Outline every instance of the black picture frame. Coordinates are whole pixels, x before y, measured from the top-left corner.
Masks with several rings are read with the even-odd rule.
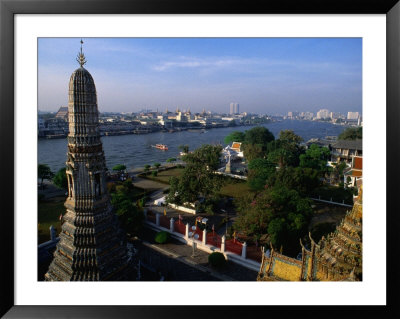
[[[357,317],[368,315],[391,318],[400,316],[396,301],[399,278],[395,271],[395,259],[396,245],[395,228],[398,224],[398,207],[396,199],[397,191],[395,182],[399,174],[399,165],[400,161],[398,136],[400,136],[400,62],[400,3],[396,0],[309,0],[249,1],[238,3],[230,1],[224,1],[138,0],[134,1],[122,0],[54,0],[50,1],[36,0],[0,0],[0,61],[1,65],[0,78],[0,143],[1,208],[1,271],[0,275],[1,303],[0,315],[7,318],[130,318],[177,317],[190,316],[196,318],[229,316],[238,317],[272,315],[301,317],[315,315],[338,317]],[[386,145],[387,207],[387,249],[386,253],[387,273],[386,279],[387,287],[387,306],[333,306],[303,307],[297,306],[285,307],[245,306],[241,307],[175,306],[161,306],[157,307],[137,306],[14,306],[14,294],[14,169],[14,92],[14,14],[47,14],[149,14],[279,14],[386,14],[387,28],[387,133]],[[376,276],[381,275],[378,268]],[[385,238],[376,238],[381,241]]]

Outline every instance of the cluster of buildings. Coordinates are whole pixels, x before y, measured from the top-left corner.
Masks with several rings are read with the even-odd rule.
[[[175,112],[172,112],[167,109],[163,112],[143,112],[136,115],[143,125],[147,125],[151,123],[159,126],[165,129],[182,128],[202,128],[223,127],[240,125],[242,118],[246,116],[246,113],[240,114],[222,114],[214,113],[210,111],[206,112],[204,108],[201,113],[194,113],[189,110],[191,109],[183,110],[177,108]]]
[[[101,135],[144,134],[159,131],[177,131],[190,129],[213,128],[225,127],[243,125],[249,125],[259,120],[261,116],[248,114],[245,112],[239,114],[239,104],[231,103],[231,114],[221,114],[203,110],[201,113],[194,113],[189,110],[191,109],[183,110],[179,108],[172,112],[167,109],[164,112],[145,110],[135,113],[105,113],[99,114],[99,129]],[[60,138],[68,136],[68,107],[60,107],[57,113],[39,113],[38,120],[38,138]],[[263,119],[266,120],[264,115]]]
[[[331,145],[331,160],[330,164],[344,162],[348,165],[344,171],[344,177],[343,184],[347,187],[357,187],[361,185],[362,181],[362,166],[363,159],[362,146],[362,142],[361,138],[356,140],[339,140]]]
[[[339,112],[333,112],[327,109],[321,109],[315,114],[312,112],[300,112],[288,111],[286,118],[290,119],[309,120],[332,121],[330,122],[336,123],[351,124],[360,126],[362,123],[362,115],[358,112],[347,112],[347,115],[343,114]]]
[[[68,133],[69,128],[68,127],[68,107],[61,107],[57,113],[53,115],[45,114],[39,114],[38,119],[38,138],[47,138],[66,137]]]

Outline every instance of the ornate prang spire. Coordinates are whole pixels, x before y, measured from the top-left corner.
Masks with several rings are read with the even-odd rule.
[[[76,59],[80,65],[82,68],[83,66],[87,62],[82,50],[82,44],[84,43],[82,39],[81,39],[80,43],[81,43],[80,53],[78,53],[77,59]]]
[[[68,151],[66,163],[66,176],[68,184],[68,195],[65,202],[66,212],[62,217],[61,231],[53,260],[44,278],[48,281],[112,281],[127,280],[132,278],[133,267],[129,258],[125,238],[125,234],[120,227],[112,206],[107,188],[107,170],[103,148],[100,136],[96,87],[93,78],[87,70],[81,66],[86,62],[81,47],[81,52],[78,56],[81,67],[75,70],[70,77],[68,101],[69,132],[68,137]]]

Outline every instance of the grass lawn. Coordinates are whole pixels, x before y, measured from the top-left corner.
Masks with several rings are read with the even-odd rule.
[[[253,192],[249,187],[246,182],[240,180],[230,179],[229,177],[227,184],[221,188],[220,194],[223,196],[234,197],[234,198],[239,197],[245,193],[249,192]],[[155,178],[150,174],[146,176],[142,176],[145,178],[160,182],[162,183],[169,184],[169,179],[172,177],[178,177],[183,173],[184,168],[175,168],[159,172]]]
[[[38,236],[39,244],[44,242],[50,240],[50,233],[49,228],[52,224],[56,228],[57,234],[61,231],[61,227],[59,219],[61,213],[65,214],[65,206],[64,208],[65,197],[55,197],[48,200],[39,202],[38,207]]]
[[[142,177],[160,182],[165,184],[169,184],[169,179],[172,177],[179,177],[182,173],[184,169],[185,168],[174,168],[170,169],[158,172],[158,175],[154,177],[150,174]]]
[[[220,193],[222,196],[226,196],[236,198],[240,197],[246,193],[253,192],[247,184],[246,182],[232,179],[231,181],[226,184],[221,188]]]

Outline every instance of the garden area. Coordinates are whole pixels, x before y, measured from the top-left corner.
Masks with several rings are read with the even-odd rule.
[[[219,194],[222,196],[230,197],[234,198],[238,198],[248,193],[255,193],[249,186],[245,181],[237,180],[232,178],[228,178],[226,183],[221,188]]]
[[[140,177],[145,178],[162,183],[167,184],[169,184],[169,180],[173,177],[180,177],[184,169],[183,166],[174,166],[176,167],[159,169],[150,171],[150,168],[146,171],[138,175]]]

